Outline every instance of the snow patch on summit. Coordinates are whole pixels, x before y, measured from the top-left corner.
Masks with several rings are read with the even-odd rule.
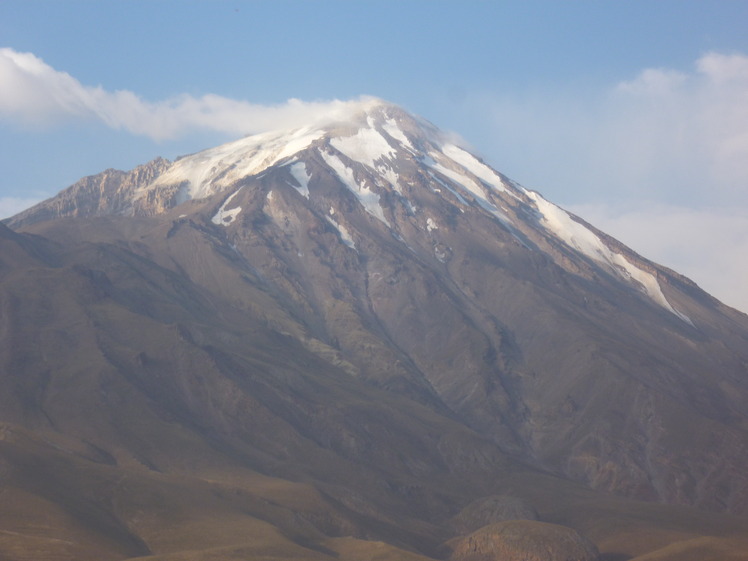
[[[341,240],[344,244],[352,249],[357,250],[355,243],[349,231],[342,225],[337,222],[333,217],[335,214],[335,209],[331,206],[329,210],[329,216],[325,217],[330,224],[337,230],[340,236]]]
[[[296,162],[291,165],[289,169],[290,172],[298,184],[298,186],[292,185],[297,191],[307,199],[309,199],[310,195],[308,185],[311,178],[307,171],[306,164],[303,162]]]
[[[400,185],[400,180],[399,176],[395,170],[387,164],[377,166],[376,170],[382,178],[386,180],[393,188],[396,192],[402,195],[402,189]]]
[[[386,120],[382,126],[383,130],[390,136],[394,139],[399,142],[404,146],[412,150],[415,150],[411,142],[398,125],[396,120],[389,118],[391,119]]]
[[[639,268],[628,260],[623,255],[613,251],[595,234],[582,224],[572,219],[568,213],[559,207],[551,203],[535,192],[527,190],[527,194],[535,203],[538,210],[542,215],[542,222],[544,226],[569,246],[596,261],[607,265],[621,277],[629,281],[633,280],[641,286],[644,293],[657,304],[669,311],[687,323],[693,325],[692,321],[684,314],[674,309],[665,297],[655,276]]]
[[[396,155],[396,151],[382,135],[375,128],[361,128],[355,135],[344,137],[338,137],[330,139],[330,144],[339,151],[351,159],[366,165],[372,168],[376,167],[375,161],[380,161],[385,158],[392,158]]]
[[[360,186],[356,181],[354,175],[353,170],[345,165],[336,155],[327,153],[323,150],[319,151],[328,166],[333,170],[344,185],[355,195],[366,211],[389,227],[391,226],[384,215],[383,210],[379,202],[381,196],[365,186]]]
[[[241,190],[240,188],[229,196],[224,202],[211,220],[213,224],[226,226],[230,225],[235,219],[238,214],[242,211],[242,207],[236,207],[232,209],[226,210],[226,208],[232,200]]]
[[[488,166],[466,151],[453,144],[445,144],[442,148],[442,152],[448,157],[471,173],[479,179],[497,190],[503,192],[507,191],[506,187],[498,174]]]
[[[315,140],[321,137],[325,132],[321,129],[302,128],[292,132],[277,132],[265,133],[244,138],[179,159],[164,173],[152,183],[141,190],[140,196],[155,187],[187,183],[181,195],[184,200],[205,198],[247,176],[256,174],[306,148]]]
[[[428,167],[449,179],[457,186],[471,193],[474,199],[479,206],[491,214],[501,222],[506,225],[512,224],[510,218],[487,199],[487,195],[483,187],[476,182],[473,178],[468,175],[471,171],[464,167],[460,163],[450,159],[454,163],[466,170],[461,172],[447,167],[436,159],[446,155],[435,152],[431,152],[428,157],[424,157],[421,161]],[[453,194],[457,195],[454,189],[447,187]],[[440,183],[445,184],[441,180]]]

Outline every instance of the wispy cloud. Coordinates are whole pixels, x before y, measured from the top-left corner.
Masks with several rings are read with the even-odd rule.
[[[155,102],[148,101],[127,90],[109,91],[101,87],[84,85],[67,73],[56,70],[32,53],[21,53],[9,48],[2,48],[0,52],[0,116],[21,125],[34,126],[48,126],[70,119],[82,119],[99,121],[109,127],[158,140],[173,139],[197,130],[214,131],[237,135],[247,134],[280,128],[299,126],[313,121],[334,119],[359,100],[349,101],[334,100],[309,102],[292,99],[277,105],[261,105],[211,94],[198,97],[183,95]]]
[[[617,200],[624,201],[633,197],[664,202],[677,200],[684,204],[748,204],[748,55],[709,53],[699,58],[688,71],[663,68],[646,69],[628,80],[606,86],[579,85],[518,95],[511,93],[483,93],[467,98],[461,111],[468,121],[472,119],[484,138],[482,144],[490,159],[509,168],[502,171],[562,202]]]
[[[612,94],[606,107],[607,115],[601,135],[607,135],[622,159],[633,171],[632,179],[648,178],[647,183],[660,182],[667,195],[677,196],[680,187],[671,178],[679,178],[687,188],[710,190],[714,195],[735,198],[748,203],[748,56],[711,53],[697,59],[694,72],[686,73],[664,69],[647,69],[633,80],[619,84]]]

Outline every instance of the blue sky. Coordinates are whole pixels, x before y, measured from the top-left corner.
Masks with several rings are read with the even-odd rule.
[[[725,302],[748,311],[748,85],[748,1],[527,1],[521,2],[381,1],[72,1],[0,0],[0,216],[7,216],[85,176],[112,167],[126,170],[157,156],[172,158],[300,118],[334,100],[373,95],[392,101],[459,135],[495,168],[592,222],[648,257],[686,274]]]

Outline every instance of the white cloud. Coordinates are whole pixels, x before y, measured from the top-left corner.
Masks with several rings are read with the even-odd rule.
[[[86,112],[81,102],[92,94],[66,73],[57,72],[30,53],[18,53],[9,48],[0,49],[0,112],[12,115],[19,120],[41,125],[47,121],[58,118],[63,115],[75,115],[80,116]]]
[[[690,189],[690,196],[703,201],[705,193],[700,194],[692,191],[710,191],[712,196],[748,203],[748,56],[711,53],[697,59],[694,72],[688,74],[669,70],[647,69],[633,80],[618,85],[608,101],[603,127],[599,132],[601,139],[607,139],[615,149],[604,158],[609,165],[628,166],[630,179],[637,180],[651,188],[657,188],[669,198]]]
[[[748,55],[709,53],[699,58],[691,69],[646,69],[630,80],[606,86],[591,87],[586,84],[518,94],[481,93],[470,96],[454,112],[473,128],[487,158],[515,179],[562,203],[625,201],[633,197],[665,202],[678,201],[682,205],[748,204]]]
[[[628,245],[647,258],[671,268],[692,279],[705,290],[727,304],[748,313],[748,220],[748,214],[741,208],[730,209],[716,208],[698,209],[662,204],[651,204],[622,211],[607,204],[567,206],[568,210],[583,217],[592,224]]]
[[[340,100],[309,102],[292,99],[283,104],[265,105],[209,94],[199,97],[183,95],[157,102],[150,102],[129,91],[108,91],[100,87],[85,86],[67,73],[56,70],[31,53],[20,53],[5,47],[0,52],[0,116],[24,125],[45,126],[67,119],[82,119],[97,120],[114,129],[119,129],[158,140],[177,138],[195,130],[207,130],[239,135],[307,124],[312,120],[333,120],[358,100],[345,102]]]

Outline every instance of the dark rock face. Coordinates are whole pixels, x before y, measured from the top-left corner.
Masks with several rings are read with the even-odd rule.
[[[451,561],[599,561],[599,555],[596,546],[573,529],[567,527],[535,521],[515,521],[501,522],[482,528],[458,542],[450,558]]]
[[[10,494],[33,497],[39,511],[56,504],[57,524],[97,547],[79,558],[101,559],[177,551],[189,539],[195,551],[244,543],[247,523],[254,539],[273,534],[289,556],[324,555],[356,550],[359,544],[326,541],[353,536],[431,554],[447,539],[511,518],[558,520],[600,516],[615,500],[590,490],[738,513],[748,510],[748,318],[709,297],[685,278],[652,263],[498,173],[441,137],[433,127],[393,106],[374,103],[341,124],[243,140],[170,163],[159,159],[131,172],[106,171],[7,221],[16,231],[0,226],[0,420],[15,437],[0,441],[0,463]],[[202,530],[183,534],[167,522],[175,517]],[[675,509],[666,513],[699,536],[701,521],[684,523]],[[100,514],[107,520],[93,541],[88,524]],[[10,505],[0,520],[26,520]],[[555,503],[569,504],[569,511],[546,518]],[[100,481],[95,490],[80,482]]]

